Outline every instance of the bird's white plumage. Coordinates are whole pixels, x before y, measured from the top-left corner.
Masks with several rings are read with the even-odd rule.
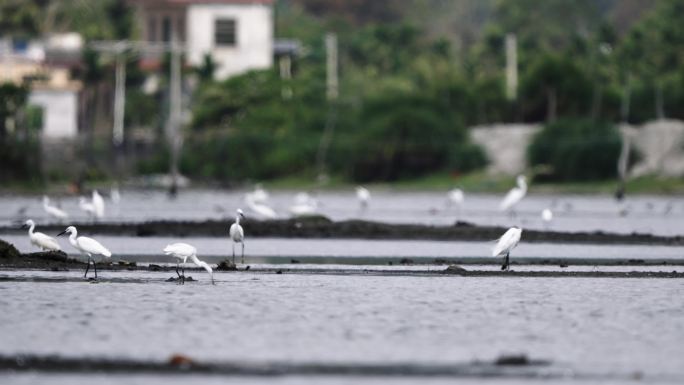
[[[553,219],[553,215],[552,211],[548,208],[546,208],[542,211],[541,216],[543,221],[545,222],[549,222]]]
[[[229,234],[233,242],[239,243],[243,241],[244,239],[244,231],[242,227],[239,223],[233,223],[230,228],[229,230]]]
[[[174,243],[166,246],[163,250],[165,254],[173,257],[184,263],[186,262],[188,258],[192,255],[196,255],[197,251],[195,247],[186,243]]]
[[[94,209],[94,213],[97,218],[102,218],[104,217],[105,209],[105,204],[104,200],[97,190],[92,191],[92,204]]]
[[[43,196],[43,207],[45,212],[49,215],[55,218],[60,219],[66,219],[68,218],[68,214],[64,211],[57,207],[53,206],[50,204],[50,200],[47,196]]]
[[[492,254],[494,257],[506,254],[516,247],[520,240],[522,231],[519,227],[513,227],[508,229],[498,241],[493,249]]]
[[[295,195],[294,200],[295,203],[289,208],[290,213],[296,216],[312,215],[316,213],[318,209],[318,203],[317,199],[313,197],[309,194],[305,192],[300,192]]]
[[[517,178],[517,186],[511,189],[504,198],[501,202],[499,207],[501,211],[505,211],[511,209],[523,199],[526,194],[527,190],[527,186],[524,175],[519,175]]]
[[[92,238],[81,236],[77,238],[78,245],[78,249],[79,248],[90,254],[97,255],[102,255],[106,257],[111,257],[111,252],[99,242]]]
[[[80,236],[79,238],[76,228],[73,226],[69,226],[64,232],[70,234],[69,239],[70,244],[75,248],[81,252],[90,256],[95,255],[102,255],[106,257],[111,257],[111,252],[105,247],[97,241],[91,238]]]
[[[79,197],[79,208],[90,216],[95,217],[96,215],[96,210],[93,204],[90,202],[84,197]]]
[[[371,197],[370,191],[366,188],[361,186],[357,186],[356,189],[356,196],[360,203],[364,205],[367,204]]]
[[[163,250],[164,253],[173,257],[179,260],[179,262],[186,263],[188,259],[194,264],[205,269],[210,275],[213,284],[214,281],[212,268],[205,262],[198,259],[197,256],[197,251],[195,247],[186,243],[174,243],[166,246]]]
[[[59,243],[53,238],[43,233],[39,232],[34,232],[35,224],[32,219],[31,221],[30,219],[26,221],[25,225],[29,227],[28,233],[30,241],[32,244],[44,250],[51,251],[57,251],[61,250]]]
[[[462,190],[457,188],[454,188],[447,193],[448,201],[451,204],[455,204],[453,205],[460,206],[464,201],[464,194]]]
[[[250,210],[259,216],[266,219],[274,219],[278,216],[274,209],[267,205],[266,201],[263,196],[260,198],[253,193],[249,193],[245,195],[245,202]]]

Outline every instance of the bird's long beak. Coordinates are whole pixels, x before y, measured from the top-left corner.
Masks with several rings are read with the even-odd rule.
[[[66,229],[65,231],[63,231],[56,236],[61,236],[67,233]]]

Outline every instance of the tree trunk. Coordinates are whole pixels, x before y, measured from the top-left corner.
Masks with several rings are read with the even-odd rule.
[[[665,118],[664,106],[663,93],[663,88],[661,83],[660,82],[656,82],[655,89],[655,98],[656,116],[658,120],[661,120]]]
[[[546,88],[547,100],[547,111],[546,122],[552,122],[556,120],[557,112],[557,97],[555,88],[551,87]]]
[[[631,93],[631,75],[628,75],[626,82],[623,88],[621,108],[621,120],[624,122],[628,122],[630,113]]]

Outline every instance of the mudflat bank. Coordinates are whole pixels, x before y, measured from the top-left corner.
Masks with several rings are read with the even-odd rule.
[[[439,226],[412,224],[394,224],[359,220],[333,221],[321,215],[301,218],[262,221],[246,220],[241,223],[249,237],[314,238],[397,239],[459,241],[489,241],[499,238],[508,228],[497,226],[481,226],[459,221],[450,226]],[[200,236],[226,236],[230,225],[230,221],[220,220],[192,221],[165,221],[156,221],[121,223],[72,223],[83,233],[123,236],[177,236],[181,237]],[[684,245],[684,236],[660,236],[641,233],[621,234],[598,231],[588,232],[562,232],[524,229],[524,242],[612,244]],[[40,226],[42,232],[57,234],[65,228],[65,224],[49,224]],[[19,233],[19,227],[0,227],[0,233],[10,234]]]

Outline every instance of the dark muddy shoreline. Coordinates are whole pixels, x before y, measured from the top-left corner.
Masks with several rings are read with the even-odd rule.
[[[458,222],[451,226],[396,224],[357,220],[341,221],[332,221],[324,217],[315,217],[264,221],[246,220],[242,222],[245,232],[251,237],[310,238],[400,239],[405,240],[474,241],[489,241],[499,238],[508,228],[497,226],[479,226],[464,222]],[[151,221],[139,223],[72,223],[83,233],[123,236],[176,236],[180,237],[203,236],[226,237],[231,222],[223,220],[208,220],[206,221]],[[524,230],[523,237],[525,242],[578,243],[591,244],[634,244],[684,246],[684,236],[661,236],[640,233],[624,234],[597,232],[564,232],[533,230]],[[40,225],[41,231],[49,234],[61,232],[66,226],[62,224]],[[22,232],[18,227],[0,227],[0,233],[15,234]]]

